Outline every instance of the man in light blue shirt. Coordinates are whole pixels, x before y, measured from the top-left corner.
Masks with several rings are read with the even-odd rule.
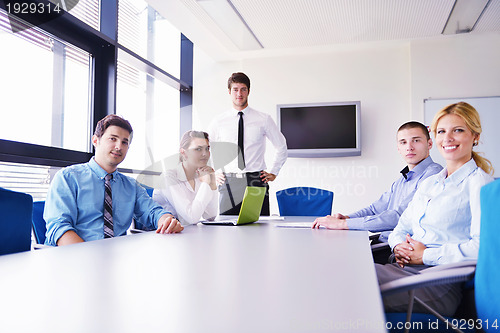
[[[70,166],[60,171],[55,175],[47,195],[44,213],[44,218],[47,223],[46,244],[54,246],[65,245],[104,238],[105,210],[104,206],[105,194],[105,177],[109,174],[113,175],[109,181],[112,195],[112,227],[113,236],[125,235],[127,230],[130,226],[133,218],[138,219],[143,225],[156,229],[156,233],[173,233],[182,231],[183,227],[169,212],[164,210],[148,196],[146,190],[139,185],[134,179],[123,175],[117,171],[117,166],[125,159],[132,137],[132,128],[129,122],[117,115],[109,115],[98,122],[92,142],[95,148],[95,156],[87,163]]]
[[[397,224],[399,219],[411,200],[421,182],[428,177],[437,173],[442,170],[442,166],[434,162],[429,155],[429,151],[432,147],[432,142],[427,127],[418,122],[412,121],[404,124],[397,130],[397,139],[398,151],[406,162],[407,166],[401,171],[401,175],[392,185],[389,191],[385,192],[379,199],[367,207],[348,215],[343,215],[339,213],[329,216],[317,218],[313,224],[313,228],[319,228],[320,225],[330,229],[339,229],[368,230],[374,232],[391,231]],[[381,240],[386,240],[388,232],[383,234]]]

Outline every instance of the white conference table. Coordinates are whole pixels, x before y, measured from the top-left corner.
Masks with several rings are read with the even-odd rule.
[[[161,235],[151,232],[104,240],[22,253],[0,257],[0,332],[213,332],[330,332],[335,331],[386,332],[382,304],[369,245],[367,232],[319,230],[277,227],[273,221],[236,227],[195,225],[186,227],[181,234]],[[287,218],[294,221],[307,219]]]

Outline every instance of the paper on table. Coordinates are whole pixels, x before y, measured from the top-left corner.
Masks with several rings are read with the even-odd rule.
[[[282,216],[260,216],[259,219],[259,221],[283,221],[284,219],[284,217]]]
[[[287,223],[279,223],[275,224],[276,227],[280,227],[299,228],[312,228],[312,223],[314,222],[289,222]],[[372,232],[368,231],[369,236],[373,236],[380,235],[380,232]],[[325,229],[325,227],[324,226],[320,226],[320,229]]]
[[[312,228],[312,223],[314,222],[287,222],[285,223],[279,223],[275,224],[276,227],[280,227],[299,228]],[[320,226],[320,228],[325,228],[324,226]]]

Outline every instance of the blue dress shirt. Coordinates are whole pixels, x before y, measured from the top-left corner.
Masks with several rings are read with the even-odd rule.
[[[46,240],[45,244],[55,246],[59,238],[67,231],[74,230],[85,242],[104,238],[103,228],[104,222],[104,178],[107,172],[98,165],[93,158],[87,163],[74,165],[58,171],[53,180],[47,195],[44,213],[44,218],[47,224]],[[111,183],[113,199],[113,220],[115,236],[125,235],[134,217],[147,227],[156,229],[158,219],[169,211],[164,210],[149,197],[145,189],[133,179],[115,171]]]
[[[347,224],[349,229],[358,230],[368,230],[374,232],[393,230],[397,224],[400,217],[412,199],[417,189],[423,180],[430,176],[435,174],[442,170],[442,166],[434,162],[430,156],[421,162],[410,171],[408,171],[408,166],[401,171],[401,176],[393,183],[389,191],[383,193],[380,198],[369,206],[351,214],[348,214]]]
[[[396,227],[389,237],[389,245],[393,248],[398,244],[406,241],[406,234],[410,234],[412,238],[426,245],[423,256],[423,264],[428,265],[434,265],[458,262],[470,259],[476,259],[479,247],[480,223],[480,190],[482,186],[493,181],[493,178],[478,167],[473,159],[472,159],[448,177],[446,169],[424,181],[415,194],[414,198],[402,215]]]

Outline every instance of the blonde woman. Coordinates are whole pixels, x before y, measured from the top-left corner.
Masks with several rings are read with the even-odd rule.
[[[209,138],[207,133],[198,131],[187,131],[181,139],[179,153],[179,163],[175,169],[168,170],[162,175],[164,178],[164,187],[154,190],[153,195],[153,199],[162,206],[172,212],[183,225],[196,224],[201,218],[208,219],[214,218],[217,214],[218,206],[218,195],[213,168],[207,165],[210,158],[210,151]]]
[[[437,265],[477,259],[479,244],[480,220],[480,208],[479,193],[482,186],[492,181],[493,170],[491,163],[472,149],[479,144],[481,129],[479,114],[472,106],[464,102],[460,102],[448,106],[437,113],[432,122],[431,129],[435,137],[435,144],[446,161],[446,168],[439,173],[426,179],[421,185],[393,231],[389,237],[389,242],[396,259],[396,264],[376,265],[377,274],[380,284],[415,274],[428,267]],[[442,314],[450,316],[454,314],[461,298],[461,289],[459,283],[418,289],[414,295]],[[406,311],[408,300],[407,292],[384,297],[384,305],[387,311]],[[415,312],[427,312],[425,308],[415,303]]]

